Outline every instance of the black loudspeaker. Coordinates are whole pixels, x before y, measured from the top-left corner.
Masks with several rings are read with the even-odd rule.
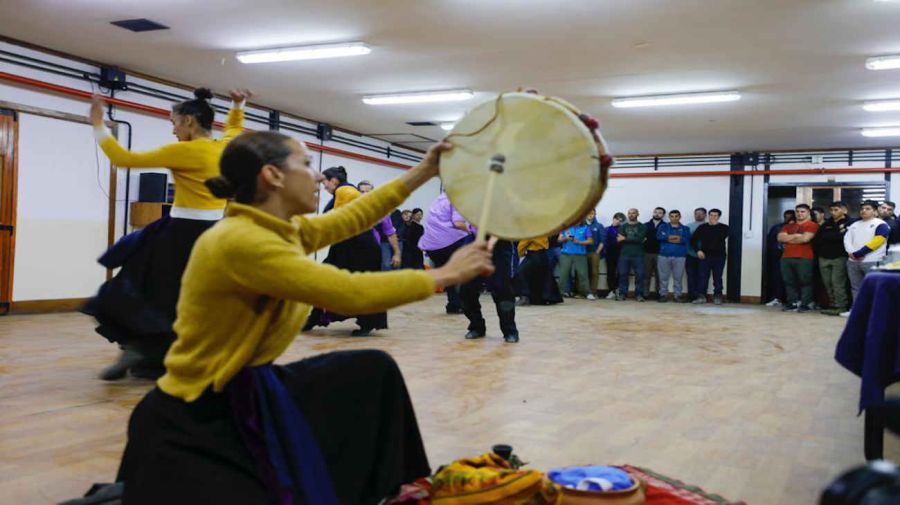
[[[167,194],[167,175],[156,173],[141,173],[139,180],[139,196],[138,201],[143,202],[165,202]]]

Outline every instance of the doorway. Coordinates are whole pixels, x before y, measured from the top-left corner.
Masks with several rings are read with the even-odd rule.
[[[18,124],[16,112],[5,109],[0,109],[0,314],[8,313],[11,305],[14,257],[15,231],[15,216],[17,189],[17,154]]]

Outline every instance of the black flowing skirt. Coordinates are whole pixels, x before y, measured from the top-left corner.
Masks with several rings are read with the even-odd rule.
[[[334,352],[275,367],[276,373],[312,429],[325,461],[340,504],[373,504],[396,491],[399,486],[431,474],[409,395],[399,368],[390,356],[380,350]],[[243,443],[226,394],[216,394],[209,390],[197,400],[189,403],[168,395],[157,388],[148,393],[135,409],[130,419],[127,444],[119,471],[118,480],[124,482],[124,505],[212,503],[223,505],[268,504],[272,499],[256,473],[254,459]]]
[[[341,242],[332,245],[324,262],[339,268],[353,272],[381,272],[382,253],[380,245],[370,229],[361,234]],[[351,315],[339,314],[323,310],[315,307],[308,318],[304,329],[310,329],[316,326],[327,326],[332,322],[342,321],[348,319],[356,318],[357,324],[363,329],[388,329],[387,312],[382,312],[373,314],[357,315]]]
[[[158,357],[160,364],[175,336],[172,328],[176,315],[176,309],[182,277],[195,242],[202,233],[214,225],[215,221],[184,219],[166,217],[141,231],[123,238],[100,259],[101,264],[110,268],[122,267],[116,276],[101,285],[98,294],[81,309],[83,313],[93,316],[99,322],[96,331],[112,342],[139,348],[149,358]]]

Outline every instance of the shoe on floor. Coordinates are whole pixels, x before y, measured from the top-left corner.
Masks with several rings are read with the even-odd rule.
[[[607,300],[612,300],[616,298],[616,296],[617,296],[615,291],[610,291],[606,297]]]
[[[530,301],[528,297],[522,296],[516,302],[516,306],[526,306],[531,305]]]
[[[588,294],[586,297],[587,300],[596,300],[596,297],[592,294]]]
[[[666,296],[660,296],[657,300],[658,303],[667,303],[668,301],[668,297]]]
[[[157,380],[164,375],[166,371],[164,367],[155,367],[135,366],[130,369],[131,375],[136,378],[153,380]]]
[[[694,304],[705,304],[707,303],[707,299],[703,297],[697,297],[691,302]]]
[[[510,334],[504,335],[504,341],[508,343],[517,343],[519,340],[519,335],[516,333],[512,333]]]
[[[640,295],[636,297],[636,301],[639,302],[645,302],[646,300],[646,298]]]
[[[782,305],[782,310],[783,312],[787,312],[796,311],[798,308],[799,304],[786,304]]]
[[[572,298],[574,297],[573,293],[569,292],[567,292],[562,294],[562,296],[565,298]]]
[[[722,305],[722,300],[721,296],[715,296],[713,302],[716,305]]]
[[[800,313],[804,313],[809,312],[812,310],[807,306],[802,304],[797,307],[796,312]]]
[[[847,310],[849,311],[842,312],[838,315],[841,317],[849,318],[851,311]]]
[[[100,373],[99,378],[106,381],[120,380],[126,377],[128,370],[139,363],[143,360],[143,356],[135,350],[123,350],[117,361],[113,364],[107,367]]]
[[[781,301],[777,298],[776,298],[765,304],[765,306],[772,307],[777,307],[782,305]]]
[[[484,338],[486,333],[485,331],[471,330],[469,330],[465,335],[465,339],[471,340],[476,339]]]
[[[676,302],[681,303],[690,303],[693,301],[688,298],[690,297],[682,297],[676,296],[675,299]]]
[[[374,331],[370,328],[358,328],[360,329],[353,330],[351,333],[352,336],[357,337],[363,337],[370,336],[372,331]]]
[[[618,294],[615,299],[618,301],[624,301],[626,300],[626,296],[621,294]]]

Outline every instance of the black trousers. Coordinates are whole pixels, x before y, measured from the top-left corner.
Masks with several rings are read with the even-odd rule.
[[[520,264],[516,277],[518,285],[518,290],[521,295],[528,297],[530,303],[536,305],[542,305],[548,303],[558,303],[547,299],[546,295],[548,280],[552,282],[552,286],[557,286],[553,277],[550,265],[551,261],[548,250],[542,251],[529,251],[524,259]]]
[[[435,268],[439,268],[445,265],[449,260],[453,253],[464,245],[468,241],[468,237],[459,240],[451,245],[444,248],[432,251],[426,251],[434,264]],[[460,299],[460,286],[455,285],[445,287],[445,291],[447,298],[446,310],[449,312],[458,312],[462,307]]]
[[[340,504],[374,504],[403,484],[431,474],[411,402],[401,372],[391,357],[380,350],[332,352],[276,367],[277,373],[312,429],[327,465]],[[193,402],[186,402],[156,389],[146,395],[133,412],[129,423],[128,440],[117,478],[125,484],[123,504],[127,505],[158,504],[270,504],[270,496],[257,475],[253,458],[243,443],[232,414],[227,395],[209,391]]]
[[[518,334],[515,322],[515,293],[513,288],[514,266],[515,256],[512,243],[502,240],[497,242],[493,252],[493,263],[496,271],[489,277],[477,277],[460,287],[460,297],[463,311],[469,321],[468,329],[482,332],[486,331],[485,321],[482,314],[479,298],[482,289],[486,286],[491,292],[500,322],[501,331],[503,335]]]

